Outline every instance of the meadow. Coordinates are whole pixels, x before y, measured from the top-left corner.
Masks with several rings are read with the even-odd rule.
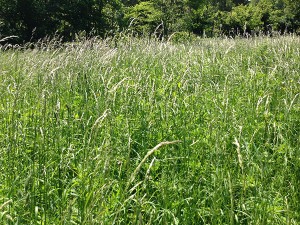
[[[185,43],[175,43],[129,37],[102,40],[96,38],[62,46],[57,45],[53,42],[42,43],[35,49],[11,49],[0,52],[0,224],[54,224],[234,224],[300,224],[300,38],[295,36],[280,37],[260,37],[245,39],[201,39]]]

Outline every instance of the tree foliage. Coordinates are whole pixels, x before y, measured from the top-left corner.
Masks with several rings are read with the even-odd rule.
[[[140,2],[140,3],[135,5],[135,6],[128,8],[125,18],[135,31],[139,34],[148,34],[153,33],[162,20],[163,15],[161,11],[157,9],[154,3],[152,2]]]
[[[109,0],[0,0],[0,38],[12,35],[19,36],[20,40],[26,41],[33,40],[37,40],[46,36],[61,35],[66,40],[73,40],[76,34],[82,32],[90,34],[103,36],[107,34],[113,34],[129,27],[139,35],[150,34],[156,31],[159,25],[159,32],[164,35],[170,35],[175,32],[184,32],[210,36],[221,35],[227,35],[254,34],[258,32],[270,33],[274,31],[285,32],[300,32],[300,0],[201,0]]]
[[[92,33],[98,35],[103,35],[112,29],[117,30],[121,24],[122,10],[123,4],[118,0],[110,0],[109,2],[104,0],[41,0],[0,0],[0,30],[1,36],[14,35],[18,35],[22,39],[26,41],[32,39],[36,40],[44,37],[47,35],[62,35],[67,40],[72,40],[75,36],[75,34],[83,31],[87,33]]]

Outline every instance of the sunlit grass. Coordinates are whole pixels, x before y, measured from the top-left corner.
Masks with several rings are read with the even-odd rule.
[[[177,44],[130,38],[119,41],[95,39],[59,48],[46,44],[34,50],[9,50],[0,52],[0,221],[4,224],[296,224],[300,223],[300,75],[300,37],[277,37],[279,38],[227,39],[202,39],[192,43]]]

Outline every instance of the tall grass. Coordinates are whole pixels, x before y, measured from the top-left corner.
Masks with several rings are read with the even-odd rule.
[[[294,224],[300,223],[300,49],[300,37],[275,37],[277,38],[229,39],[203,39],[193,43],[177,44],[130,38],[116,42],[112,40],[89,40],[59,48],[46,44],[32,50],[9,50],[0,52],[0,220],[2,224]]]

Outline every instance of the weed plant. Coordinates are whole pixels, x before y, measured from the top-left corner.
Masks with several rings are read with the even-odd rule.
[[[118,41],[93,39],[63,46],[40,43],[35,49],[0,50],[0,224],[209,224],[300,224],[300,41],[299,37],[287,37],[240,39],[202,39],[183,44],[132,38],[124,38]]]

